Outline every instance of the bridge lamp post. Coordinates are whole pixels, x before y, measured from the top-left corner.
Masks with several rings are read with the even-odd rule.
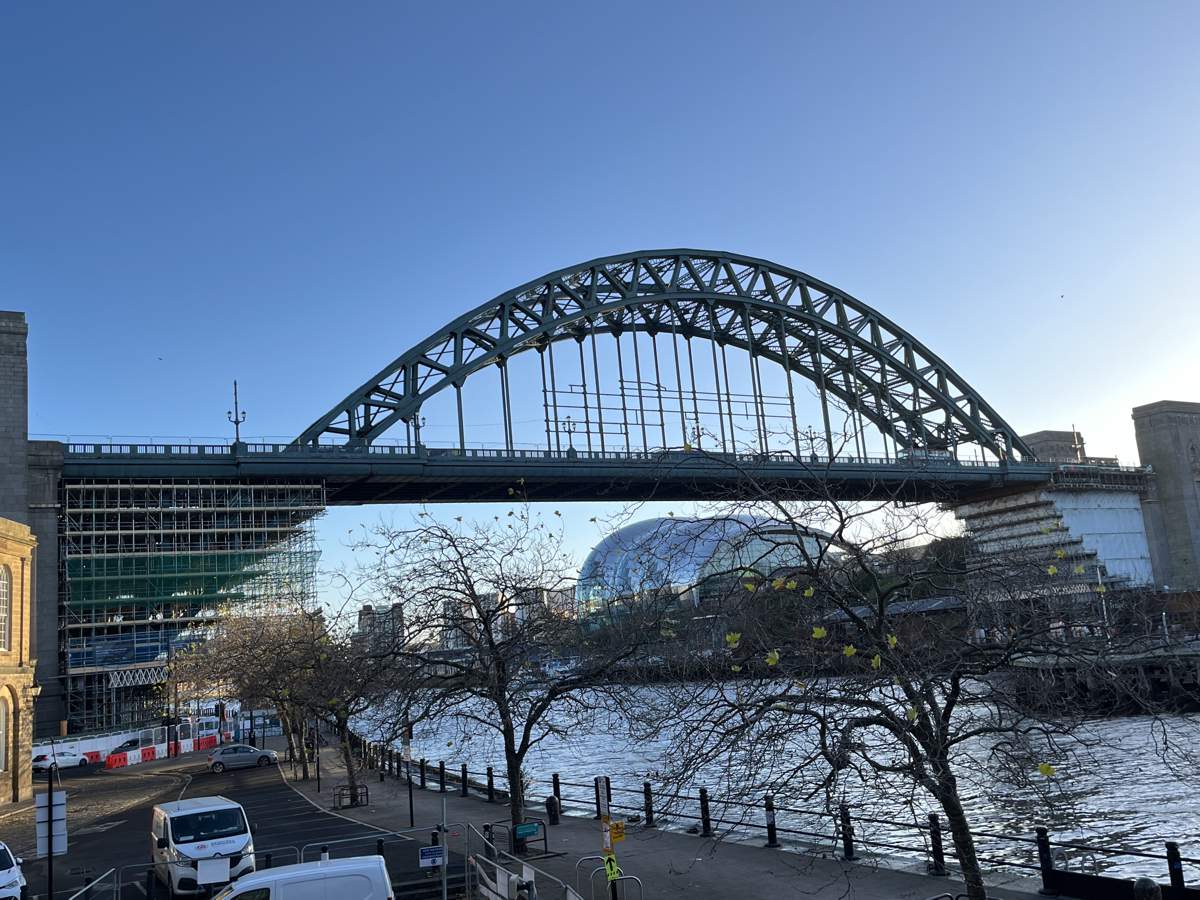
[[[577,454],[573,445],[573,435],[576,429],[576,423],[573,422],[572,417],[567,415],[561,429],[568,435],[569,447],[567,453],[568,457],[574,458]]]

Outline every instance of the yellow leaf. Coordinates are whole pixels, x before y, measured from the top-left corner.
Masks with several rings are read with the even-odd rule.
[[[752,582],[746,582],[742,585],[747,591],[751,592],[755,591],[755,584]]]
[[[1106,588],[1103,584],[1099,584],[1096,589],[1097,593],[1102,594],[1106,593]]]
[[[852,644],[846,644],[843,649],[843,655],[847,657],[852,657],[857,653],[856,647]]]
[[[1045,777],[1053,777],[1056,773],[1056,768],[1052,765],[1045,762],[1039,763],[1038,770],[1039,774]]]
[[[743,666],[735,664],[731,666],[731,671],[735,673],[741,672]]]
[[[814,626],[812,632],[813,639],[824,639],[827,635],[827,629],[822,626]]]
[[[1057,574],[1058,570],[1057,566],[1052,564],[1047,567],[1046,571],[1048,575],[1053,576]]]
[[[1073,570],[1074,574],[1079,575],[1084,574],[1085,569],[1083,565],[1076,565]]]
[[[887,642],[889,649],[895,649],[898,643],[898,637],[894,634],[888,634]]]
[[[789,590],[795,590],[797,586],[797,582],[794,580],[788,580],[786,583],[786,588]]]
[[[906,712],[906,716],[910,722],[915,722],[917,718],[918,714],[916,709],[912,707],[909,707]]]
[[[780,655],[778,649],[772,649],[766,656],[765,660],[768,665],[773,666],[777,665],[780,659]]]
[[[803,594],[805,598],[812,598],[815,593],[815,588],[810,585],[804,589]]]
[[[878,670],[881,666],[882,660],[880,654],[875,654],[871,660],[871,668]]]
[[[772,589],[778,590],[782,588],[784,584],[784,579],[780,578],[775,578],[772,582]]]
[[[1064,559],[1067,555],[1065,549],[1060,548],[1055,551],[1055,557],[1058,559]]]
[[[732,649],[736,648],[736,647],[740,641],[741,636],[741,632],[730,632],[725,635],[725,643]]]
[[[448,746],[446,747],[451,747],[453,746],[453,742],[452,740],[448,740],[446,745]]]
[[[515,490],[511,487],[507,488],[507,493],[510,497],[511,496],[515,495]]]

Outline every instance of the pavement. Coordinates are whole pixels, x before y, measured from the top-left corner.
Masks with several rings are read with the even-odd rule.
[[[705,839],[668,826],[651,829],[628,825],[625,841],[616,846],[622,872],[641,878],[644,897],[726,900],[742,896],[769,898],[851,898],[855,900],[928,900],[944,893],[957,894],[965,888],[955,877],[936,877],[914,870],[912,862],[876,857],[853,863],[805,852],[798,848],[768,849],[761,843]],[[600,862],[581,859],[598,856],[601,843],[600,826],[591,816],[565,815],[559,825],[550,827],[547,842],[551,857],[531,858],[532,864],[574,887],[578,883],[584,898],[591,897],[587,876]],[[462,797],[456,784],[439,793],[433,776],[426,791],[415,786],[412,792],[413,821],[420,825],[441,821],[443,806],[450,827],[449,848],[466,851],[464,833],[467,823],[482,831],[483,824],[509,821],[504,803],[488,803],[483,796]],[[370,789],[368,806],[339,810],[339,814],[373,827],[394,831],[409,829],[409,791],[406,779],[387,777],[381,782],[378,771],[367,771],[360,781]],[[300,781],[286,763],[280,768],[297,792],[322,808],[332,807],[336,787],[347,782],[345,770],[334,747],[321,749],[322,791],[317,793],[315,779]],[[1032,900],[1041,881],[999,874],[989,878],[989,895],[1007,900]],[[539,884],[543,896],[560,897]],[[529,815],[544,818],[544,810],[531,810]],[[597,876],[597,891],[602,890],[602,874]],[[479,843],[469,849],[478,854]],[[540,854],[541,842],[532,853]]]
[[[286,864],[317,859],[325,846],[334,857],[378,852],[381,847],[400,896],[440,897],[439,870],[418,867],[419,848],[429,844],[445,810],[452,896],[467,854],[483,850],[467,827],[509,821],[503,802],[489,804],[483,796],[461,797],[455,784],[440,794],[432,777],[426,790],[413,786],[411,821],[408,782],[369,770],[360,781],[370,790],[367,806],[334,810],[335,789],[348,780],[334,747],[321,748],[321,791],[317,792],[315,777],[303,782],[290,764],[212,774],[206,768],[206,753],[142,764],[136,771],[93,768],[64,774],[62,781],[68,795],[69,853],[55,860],[55,900],[66,900],[93,878],[114,869],[104,886],[93,891],[91,900],[147,900],[150,812],[154,804],[183,797],[220,794],[242,803],[253,826],[259,866]],[[651,829],[631,824],[616,850],[623,873],[641,878],[644,897],[703,900],[744,896],[779,898],[851,898],[855,900],[927,900],[963,889],[953,877],[935,878],[879,856],[852,863],[795,848],[765,849],[760,842],[705,839],[668,826]],[[587,877],[599,865],[600,827],[581,804],[578,815],[567,815],[548,831],[545,848],[537,841],[530,862],[591,898]],[[21,808],[0,814],[0,837],[27,859],[24,869],[34,900],[46,900],[46,862],[34,859],[33,810]],[[999,876],[991,880],[990,895],[1007,900],[1033,900],[1040,882]],[[562,896],[539,883],[543,896]],[[595,885],[604,893],[601,872]],[[281,750],[278,739],[266,744]]]

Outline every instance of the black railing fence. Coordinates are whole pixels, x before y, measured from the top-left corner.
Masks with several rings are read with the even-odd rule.
[[[864,810],[842,802],[833,810],[788,805],[767,794],[758,802],[712,796],[704,786],[695,794],[656,790],[648,780],[637,786],[614,785],[606,775],[588,783],[564,780],[558,772],[547,778],[525,776],[526,807],[530,810],[553,796],[555,810],[600,816],[602,789],[612,811],[645,828],[674,827],[705,837],[762,838],[766,847],[792,846],[846,860],[859,859],[861,854],[896,855],[923,862],[931,876],[948,875],[958,860],[953,843],[937,813],[928,813],[925,819],[901,820],[870,815]],[[1175,842],[1166,842],[1163,852],[1053,839],[1045,828],[1037,828],[1035,835],[1025,836],[973,830],[979,862],[993,868],[1041,875],[1045,891],[1071,896],[1120,899],[1133,896],[1131,877],[1117,878],[1103,874],[1128,865],[1123,860],[1139,860],[1139,875],[1153,869],[1166,878],[1164,893],[1165,900],[1200,900],[1200,887],[1189,887],[1186,880],[1200,876],[1200,858],[1184,856]],[[507,802],[508,780],[503,766],[450,765],[439,759],[435,779],[428,777],[434,764],[427,758],[403,760],[396,749],[355,738],[352,743],[363,760],[398,779],[411,778],[414,785],[445,793],[449,782],[461,796],[475,795],[490,802]]]

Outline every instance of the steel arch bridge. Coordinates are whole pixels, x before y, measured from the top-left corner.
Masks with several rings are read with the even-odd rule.
[[[584,402],[588,396],[584,341],[592,338],[594,379],[600,379],[594,341],[598,335],[617,339],[619,367],[621,335],[669,336],[676,351],[682,338],[693,370],[691,391],[696,408],[693,338],[712,344],[718,422],[723,430],[733,414],[722,408],[721,369],[724,364],[728,389],[727,360],[717,361],[716,350],[734,347],[750,355],[756,420],[763,420],[761,360],[784,368],[792,410],[790,432],[800,452],[792,374],[803,376],[819,391],[825,447],[836,448],[831,405],[859,423],[866,419],[899,449],[945,451],[972,443],[998,460],[1034,459],[1028,446],[967,381],[908,332],[876,310],[840,290],[796,270],[760,259],[730,253],[693,250],[639,251],[598,259],[537,278],[473,309],[397,358],[309,427],[296,440],[304,445],[330,441],[367,446],[400,422],[419,436],[422,405],[442,391],[456,392],[459,440],[465,447],[462,390],[469,377],[489,367],[500,367],[506,446],[512,446],[512,404],[503,372],[514,357],[531,350],[553,362],[553,345],[564,342],[578,343]],[[674,361],[682,430],[686,438],[687,388],[677,356]],[[654,366],[661,414],[662,369],[655,345]],[[764,421],[755,424],[765,451]],[[598,394],[593,408],[602,414],[604,404]],[[543,386],[543,395],[553,398],[559,391]],[[643,393],[641,371],[635,385]]]
[[[466,313],[392,361],[288,444],[179,445],[69,445],[63,474],[79,478],[211,477],[291,481],[320,479],[330,504],[430,501],[507,501],[517,492],[533,500],[721,499],[763,489],[809,487],[840,497],[950,502],[1016,486],[1050,482],[1056,467],[1040,463],[1011,426],[947,363],[888,317],[827,283],[766,260],[715,251],[659,249],[597,259],[537,278]]]

